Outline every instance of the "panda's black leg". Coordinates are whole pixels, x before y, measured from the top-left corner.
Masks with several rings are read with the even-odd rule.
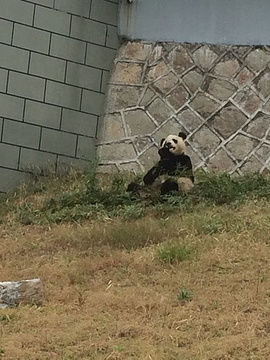
[[[162,196],[170,193],[173,191],[178,191],[179,189],[177,182],[171,179],[167,179],[164,183],[162,183],[160,192]]]
[[[140,184],[133,182],[131,182],[128,186],[127,188],[127,192],[136,192],[141,189],[142,189],[142,186]]]

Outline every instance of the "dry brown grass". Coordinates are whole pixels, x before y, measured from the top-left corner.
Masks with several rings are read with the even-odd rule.
[[[176,211],[165,217],[147,215],[139,220],[111,219],[103,218],[78,224],[64,224],[51,226],[23,226],[10,214],[1,226],[0,271],[0,281],[25,279],[41,277],[44,287],[44,304],[40,307],[23,306],[16,309],[0,309],[0,351],[5,359],[43,360],[47,359],[80,360],[92,359],[187,360],[261,360],[270,358],[270,266],[270,204],[265,201],[251,201],[234,209],[227,206],[198,208],[194,213],[182,215]],[[193,256],[182,262],[162,263],[158,250],[166,244],[186,246],[193,250]],[[180,300],[177,296],[180,289],[186,289],[193,294],[192,299]],[[33,194],[32,203],[39,204],[40,198]]]

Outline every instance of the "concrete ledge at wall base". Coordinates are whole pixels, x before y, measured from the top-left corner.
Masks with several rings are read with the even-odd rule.
[[[6,282],[0,282],[0,309],[8,307],[15,307],[21,304],[40,305],[42,304],[42,284],[41,279],[33,279],[29,280],[23,280],[15,282],[8,281]]]
[[[191,157],[195,168],[200,168],[215,172],[227,171],[232,174],[241,174],[248,172],[268,173],[270,169],[270,46],[223,46],[202,44],[176,43],[160,43],[136,41],[123,43],[118,52],[110,79],[107,95],[105,115],[100,127],[98,149],[101,167],[110,171],[134,169],[139,172],[147,169],[157,161],[157,150],[160,140],[169,134],[184,131],[187,135],[187,152]]]

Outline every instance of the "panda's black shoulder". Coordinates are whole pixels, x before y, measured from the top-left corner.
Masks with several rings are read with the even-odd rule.
[[[182,155],[177,155],[176,158],[177,163],[178,163],[184,166],[185,165],[189,165],[190,167],[191,162],[191,158],[186,154],[180,154]]]

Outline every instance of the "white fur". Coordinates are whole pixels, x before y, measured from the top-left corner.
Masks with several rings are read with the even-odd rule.
[[[161,146],[164,147],[168,147],[170,152],[175,155],[179,155],[187,153],[186,152],[186,146],[185,142],[183,138],[175,135],[170,135],[162,142]],[[177,141],[177,143],[174,142]]]

